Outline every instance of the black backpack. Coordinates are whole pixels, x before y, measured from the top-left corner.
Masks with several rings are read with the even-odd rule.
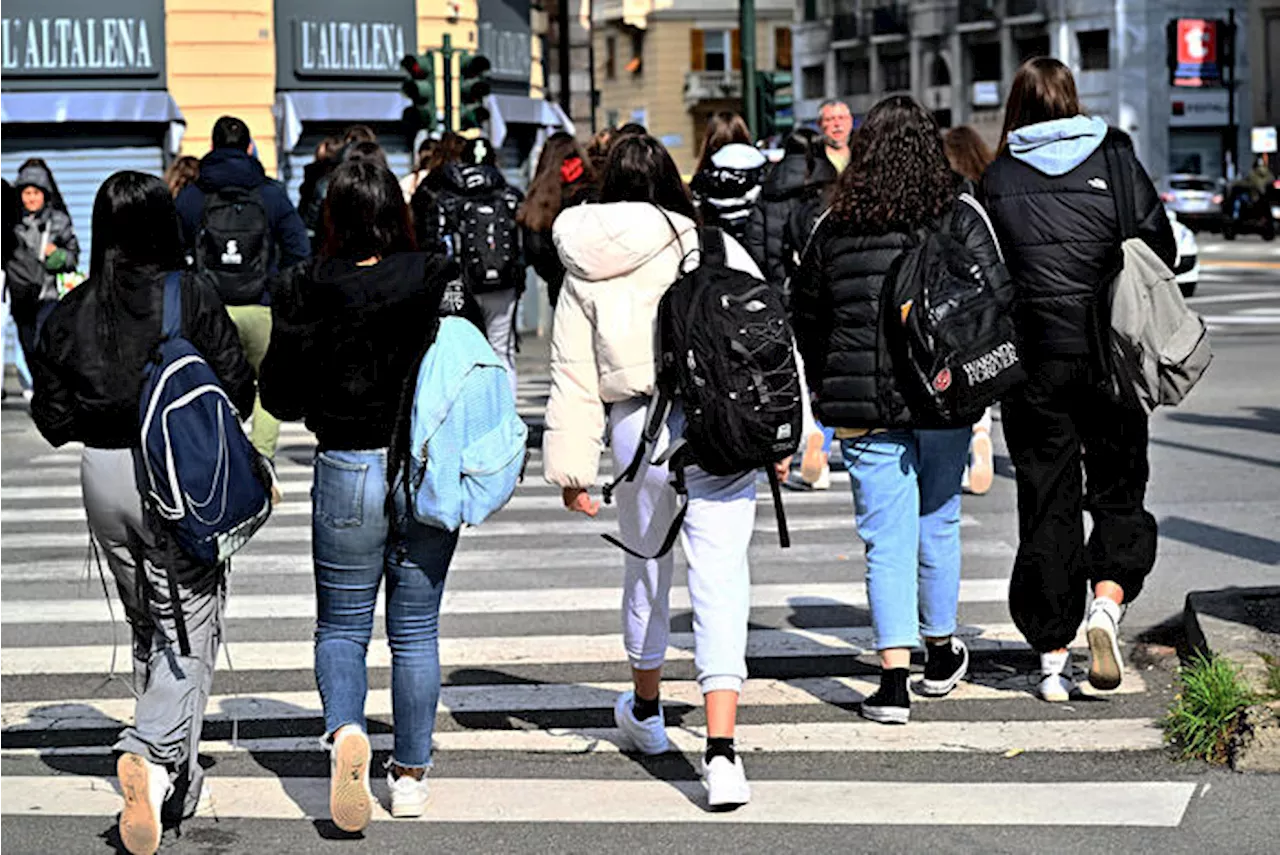
[[[514,268],[519,263],[520,247],[520,233],[516,218],[517,202],[514,195],[501,188],[489,194],[474,196],[457,196],[442,202],[442,234],[452,234],[455,241],[454,254],[461,267],[464,279],[473,293],[485,293],[509,289],[517,285]]]
[[[802,428],[801,386],[794,353],[792,334],[779,290],[768,283],[727,266],[723,234],[719,229],[699,229],[700,261],[696,269],[685,271],[662,297],[657,314],[656,392],[639,449],[629,466],[605,491],[606,503],[619,482],[634,480],[649,446],[656,442],[676,397],[682,401],[686,422],[683,437],[675,441],[653,464],[670,463],[682,506],[657,556],[641,556],[610,536],[605,538],[634,556],[648,559],[664,555],[675,543],[687,506],[683,468],[693,463],[710,474],[725,476],[762,468],[767,470],[774,498],[781,545],[790,546],[774,463],[796,452]]]
[[[259,188],[226,187],[207,195],[196,244],[195,262],[202,279],[212,285],[226,305],[258,304],[265,290],[269,268],[271,245],[270,221]]]
[[[969,248],[949,234],[952,213],[948,211],[938,229],[921,231],[914,243],[897,258],[887,274],[881,300],[881,347],[886,353],[916,426],[937,428],[966,426],[975,423],[987,408],[1025,381],[1026,373],[1018,351],[1011,303],[1000,295]],[[972,205],[991,226],[977,201],[962,195],[957,204]]]

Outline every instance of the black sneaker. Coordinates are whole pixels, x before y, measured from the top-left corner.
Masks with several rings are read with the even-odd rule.
[[[926,644],[927,655],[924,676],[918,688],[919,694],[930,697],[943,697],[949,694],[967,674],[969,663],[969,652],[963,642],[953,636],[949,644],[941,645]]]
[[[871,721],[888,724],[908,724],[910,712],[910,700],[907,685],[909,668],[896,669],[882,670],[880,686],[877,692],[863,702],[860,708],[861,715]]]

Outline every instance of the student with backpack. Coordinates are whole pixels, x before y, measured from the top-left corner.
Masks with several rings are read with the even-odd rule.
[[[133,725],[124,729],[115,747],[119,754],[117,769],[125,802],[120,818],[120,837],[130,854],[150,855],[160,844],[162,806],[179,818],[194,814],[204,775],[196,755],[222,631],[226,589],[225,564],[197,560],[179,542],[177,530],[161,522],[154,499],[141,493],[138,478],[143,475],[140,412],[145,403],[144,380],[164,343],[188,343],[206,372],[204,386],[212,382],[232,429],[252,452],[235,422],[235,412],[248,413],[254,400],[254,380],[234,327],[216,293],[191,274],[178,274],[185,266],[180,224],[168,187],[159,177],[124,171],[111,176],[98,191],[93,210],[90,277],[61,301],[50,317],[31,364],[36,381],[31,417],[51,445],[83,442],[81,476],[86,514],[94,544],[104,554],[133,632],[133,678],[137,699]],[[171,320],[169,290],[176,291],[180,309]],[[199,466],[213,461],[183,457],[183,462]],[[265,484],[258,482],[258,499],[265,501]]]
[[[720,226],[739,241],[744,239],[748,219],[760,196],[763,182],[768,171],[768,161],[752,143],[751,135],[742,117],[733,112],[718,112],[709,117],[697,168],[689,187],[702,219],[709,224]]]
[[[660,305],[677,282],[703,271],[719,280],[759,279],[759,270],[737,241],[717,231],[700,233],[695,210],[669,154],[652,136],[635,134],[612,146],[597,203],[563,210],[554,225],[554,238],[567,272],[555,318],[551,371],[552,387],[543,442],[545,478],[562,489],[565,508],[594,517],[600,508],[587,491],[596,482],[607,429],[617,471],[632,467],[631,478],[616,482],[620,542],[626,549],[622,630],[635,688],[618,699],[614,714],[624,748],[655,755],[671,750],[658,694],[670,628],[669,595],[673,570],[669,531],[682,533],[693,605],[697,676],[707,704],[708,740],[701,773],[713,808],[735,807],[749,801],[749,787],[733,742],[738,697],[747,674],[745,658],[750,601],[748,551],[755,519],[755,478],[750,466],[714,475],[698,464],[678,468],[657,455],[676,449],[692,420],[679,400],[667,411],[652,404],[659,387],[655,364],[655,328],[660,322]],[[799,432],[798,388],[786,400],[786,432]],[[790,359],[790,339],[780,305],[774,317],[781,350]],[[687,500],[681,517],[681,496],[669,482],[680,474]]]
[[[1087,611],[1086,633],[1091,654],[1088,680],[1095,688],[1112,689],[1121,684],[1123,668],[1117,630],[1124,607],[1139,595],[1156,559],[1157,524],[1143,505],[1148,478],[1148,415],[1143,408],[1103,391],[1110,369],[1110,284],[1123,265],[1122,244],[1126,237],[1138,237],[1168,266],[1176,260],[1176,243],[1162,204],[1127,135],[1083,114],[1071,70],[1055,59],[1036,58],[1021,65],[1010,92],[1000,153],[982,178],[981,190],[1007,256],[1016,291],[1018,332],[1029,364],[1029,383],[1002,406],[1003,425],[1017,479],[1020,539],[1010,591],[1010,610],[1015,623],[1041,657],[1040,697],[1048,701],[1067,701],[1073,689],[1068,650]],[[1094,520],[1087,545],[1082,514],[1087,507]],[[1133,234],[1121,227],[1126,218],[1136,224]]]
[[[536,173],[530,185],[528,194],[516,217],[522,228],[527,261],[547,284],[549,300],[553,309],[557,304],[565,273],[553,240],[552,225],[563,209],[592,200],[597,193],[595,172],[585,151],[571,134],[558,132],[549,137],[539,156]]]
[[[364,710],[368,684],[366,658],[380,585],[387,584],[387,634],[391,647],[395,746],[386,772],[394,817],[421,816],[425,810],[432,738],[441,679],[438,652],[438,621],[441,598],[459,532],[421,523],[407,505],[406,486],[412,388],[420,360],[433,338],[447,289],[459,274],[440,252],[415,253],[410,218],[396,176],[372,161],[344,162],[331,176],[327,200],[327,238],[320,255],[273,280],[273,337],[261,377],[264,403],[287,419],[302,419],[317,437],[312,518],[312,545],[317,591],[315,670],[325,716],[325,738],[331,748],[331,817],[341,830],[358,832],[370,821],[373,799],[369,786],[371,755]]]
[[[238,118],[223,116],[215,122],[212,132],[212,151],[200,161],[199,178],[180,192],[175,202],[182,221],[185,242],[199,276],[218,292],[240,335],[244,351],[255,373],[260,370],[272,331],[267,280],[277,269],[286,268],[310,257],[310,245],[306,230],[283,185],[268,178],[261,163],[250,153],[253,144],[247,125]],[[255,447],[268,459],[274,458],[279,436],[279,420],[258,402],[253,409],[252,441]]]
[[[984,214],[972,197],[960,197],[934,117],[908,96],[896,96],[875,105],[851,143],[851,161],[835,187],[831,209],[819,223],[794,281],[793,307],[796,336],[821,422],[835,428],[850,475],[858,534],[866,545],[868,599],[881,669],[880,687],[861,705],[862,716],[881,723],[908,723],[910,712],[908,685],[911,652],[924,637],[927,660],[920,692],[934,697],[949,694],[968,671],[968,650],[955,634],[961,565],[960,525],[961,479],[973,423],[1018,364],[1009,311],[1012,290]],[[955,345],[956,351],[925,352],[929,343]],[[928,310],[940,306],[953,308],[943,315]]]
[[[524,195],[509,185],[496,164],[496,153],[488,139],[480,137],[468,142],[459,161],[445,165],[441,174],[442,181],[432,207],[423,215],[440,223],[435,237],[444,244],[446,252],[460,265],[463,284],[479,305],[483,313],[488,341],[507,367],[513,395],[516,390],[516,315],[525,280],[525,266],[520,228],[517,219]]]

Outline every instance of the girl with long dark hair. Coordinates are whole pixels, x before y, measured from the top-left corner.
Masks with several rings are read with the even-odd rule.
[[[589,200],[595,195],[595,179],[594,170],[586,153],[572,135],[560,132],[548,137],[539,157],[535,176],[530,184],[527,196],[517,215],[517,220],[523,228],[525,258],[547,285],[552,308],[557,304],[565,273],[552,237],[553,223],[562,210]]]
[[[1010,90],[1000,154],[986,172],[980,187],[1007,255],[1016,293],[1020,347],[1030,375],[1028,383],[1002,407],[1002,421],[1017,479],[1020,539],[1010,591],[1010,610],[1015,623],[1041,657],[1040,697],[1048,701],[1067,701],[1073,689],[1068,650],[1087,611],[1087,641],[1092,655],[1087,679],[1097,689],[1113,689],[1121,684],[1123,668],[1117,633],[1123,606],[1137,598],[1156,559],[1157,524],[1143,504],[1149,475],[1147,413],[1102,391],[1108,368],[1107,288],[1122,264],[1122,233],[1117,205],[1119,183],[1129,184],[1137,233],[1170,267],[1176,258],[1176,243],[1163,206],[1127,135],[1083,114],[1071,70],[1055,59],[1035,58],[1021,65]],[[1082,513],[1087,506],[1095,523],[1086,545]]]
[[[945,156],[939,129],[931,114],[909,97],[896,96],[877,103],[851,142],[850,163],[835,187],[830,213],[819,223],[796,277],[793,298],[794,327],[821,423],[836,428],[852,483],[857,530],[866,547],[868,597],[881,670],[880,689],[862,703],[861,714],[876,722],[906,724],[910,713],[908,682],[911,651],[925,640],[926,666],[920,692],[937,697],[948,694],[968,672],[968,650],[955,634],[961,563],[960,534],[961,475],[966,461],[970,429],[921,430],[896,382],[894,368],[879,355],[882,292],[891,268],[922,229],[942,230],[971,250],[996,292],[1010,299],[1008,278],[981,210],[972,198],[958,198],[958,185]]]
[[[261,377],[263,402],[284,419],[302,419],[317,438],[312,515],[312,544],[317,592],[315,672],[325,714],[325,738],[331,749],[331,818],[340,829],[357,832],[370,821],[373,799],[369,786],[371,755],[364,710],[368,684],[366,658],[379,590],[385,578],[387,590],[386,630],[392,651],[392,696],[396,739],[387,774],[393,816],[421,816],[425,809],[432,737],[441,681],[438,653],[438,619],[443,587],[459,534],[419,524],[406,508],[407,407],[419,364],[457,270],[439,253],[416,253],[408,210],[395,175],[374,161],[344,162],[333,172],[325,202],[327,233],[321,255],[280,277],[272,286],[273,335]]]
[[[116,744],[118,773],[125,802],[119,821],[121,838],[128,852],[150,855],[160,843],[162,805],[185,817],[194,813],[204,777],[196,752],[220,641],[226,592],[224,566],[199,566],[181,553],[145,513],[135,477],[135,456],[139,445],[138,412],[144,368],[161,339],[165,275],[185,267],[182,236],[173,197],[163,179],[136,172],[118,172],[106,180],[96,196],[92,218],[92,254],[89,278],[60,302],[49,317],[31,363],[36,384],[31,418],[51,445],[83,442],[81,477],[85,509],[92,537],[106,558],[133,632],[135,690],[138,694],[133,725],[125,729]],[[210,364],[239,413],[251,413],[255,384],[235,328],[215,292],[191,276],[182,277],[182,332]],[[188,656],[172,643],[183,625],[189,644]]]
[[[752,144],[750,133],[742,117],[733,112],[718,112],[709,118],[696,172],[689,186],[703,220],[709,224],[720,226],[740,241],[744,239],[747,221],[760,195],[768,164],[767,158]]]
[[[657,304],[679,275],[682,263],[697,264],[699,243],[696,213],[669,153],[650,135],[635,135],[614,143],[603,178],[599,203],[562,211],[554,226],[554,238],[567,272],[555,319],[552,358],[552,388],[543,447],[546,479],[561,488],[566,509],[595,516],[600,506],[587,493],[596,480],[607,427],[617,472],[627,467],[637,449],[654,389],[654,345]],[[750,599],[747,555],[755,517],[755,480],[751,471],[720,478],[693,467],[686,469],[689,503],[682,530],[693,609],[698,680],[706,701],[708,742],[701,769],[710,804],[719,809],[748,802],[749,788],[733,740],[739,694],[746,676],[745,656]],[[615,718],[623,747],[648,755],[671,750],[658,696],[670,629],[669,594],[674,566],[670,552],[657,560],[625,556],[623,635],[635,687],[617,700]],[[644,461],[634,480],[617,485],[620,539],[641,553],[655,553],[674,516],[676,501],[667,466]],[[759,277],[758,268],[738,242],[725,235],[726,262],[733,267]],[[677,402],[656,444],[659,450],[681,436],[685,418]]]

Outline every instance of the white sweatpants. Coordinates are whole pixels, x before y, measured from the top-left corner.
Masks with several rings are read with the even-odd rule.
[[[692,602],[696,675],[703,693],[725,690],[740,691],[746,676],[746,648],[750,601],[748,550],[756,518],[755,472],[728,477],[712,476],[695,467],[685,469],[689,503],[680,538],[688,563],[688,585]],[[670,554],[649,562],[626,554],[622,614],[624,644],[633,669],[650,670],[664,665],[670,630],[669,596],[675,558]],[[650,555],[660,547],[678,507],[668,468],[651,466],[652,451],[632,482],[620,484],[615,493],[621,539],[630,548]],[[648,399],[635,399],[614,405],[610,413],[612,449],[617,472],[631,463],[645,423]],[[672,437],[682,435],[684,416],[677,404],[656,446],[665,449]]]
[[[519,299],[519,293],[515,288],[506,290],[477,294],[475,298],[483,314],[486,327],[486,337],[498,356],[506,366],[513,396],[517,395],[517,383],[515,353],[515,320]]]

